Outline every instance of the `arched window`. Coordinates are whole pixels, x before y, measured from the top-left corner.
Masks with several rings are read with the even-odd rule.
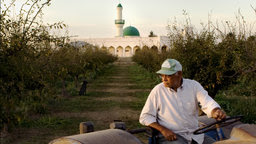
[[[108,51],[113,55],[115,55],[115,49],[112,45],[111,47],[109,47]]]
[[[168,47],[164,45],[163,47],[162,45],[161,52],[166,52],[167,48]]]
[[[151,50],[156,51],[158,51],[157,45],[156,47],[155,45],[151,47]]]
[[[143,48],[141,49],[146,50],[146,49],[149,50],[149,47],[147,46],[143,46]]]
[[[133,51],[134,54],[139,51],[141,50],[139,46],[135,46],[133,50],[134,52]]]
[[[101,47],[102,50],[107,51],[107,47],[103,46],[104,47]]]
[[[123,57],[123,47],[119,46],[118,48],[117,46],[117,52],[116,53],[118,57]]]
[[[127,46],[125,49],[125,57],[131,57],[132,55],[132,50],[130,46]]]

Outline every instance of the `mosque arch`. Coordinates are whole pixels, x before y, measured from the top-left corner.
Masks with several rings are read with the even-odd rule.
[[[151,48],[151,50],[155,51],[159,51],[158,50],[157,46],[153,45]]]
[[[167,46],[165,45],[161,47],[161,52],[166,52],[167,50]]]
[[[147,50],[145,49],[149,50],[149,47],[145,45],[145,46],[142,47],[142,50]]]
[[[131,57],[132,55],[132,48],[130,46],[126,46],[128,47],[125,47],[125,52],[124,55],[125,53],[124,57]]]
[[[140,51],[140,47],[139,46],[135,46],[133,49],[133,54],[134,54],[139,51]]]
[[[112,54],[113,55],[115,55],[115,48],[112,46],[108,48],[108,52]]]
[[[100,48],[105,51],[107,51],[107,47],[103,46]]]
[[[116,52],[117,56],[119,57],[123,57],[123,47],[119,46],[118,45]]]

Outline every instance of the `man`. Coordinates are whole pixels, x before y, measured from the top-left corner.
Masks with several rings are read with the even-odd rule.
[[[212,142],[210,137],[204,136],[204,134],[198,135],[193,135],[193,131],[198,130],[198,103],[200,103],[202,110],[206,113],[208,117],[212,117],[218,120],[224,119],[226,116],[225,112],[221,110],[220,106],[209,96],[206,90],[196,81],[182,78],[182,66],[177,60],[173,59],[168,59],[163,62],[160,70],[156,72],[162,77],[162,82],[154,87],[150,93],[144,106],[140,116],[140,123],[147,126],[151,127],[157,130],[161,133],[160,136],[159,143],[171,144],[196,143],[206,143],[208,144],[214,142],[212,138]]]

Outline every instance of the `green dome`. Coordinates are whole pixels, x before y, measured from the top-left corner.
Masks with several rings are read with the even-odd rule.
[[[126,27],[123,31],[123,36],[140,36],[140,34],[138,30],[134,27],[133,26],[130,26]]]
[[[121,7],[123,6],[119,3],[117,7]]]

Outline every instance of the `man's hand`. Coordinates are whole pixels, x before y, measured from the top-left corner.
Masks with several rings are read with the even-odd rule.
[[[157,130],[164,136],[166,140],[171,141],[178,139],[177,138],[176,134],[174,133],[169,129],[161,125],[156,122],[152,123],[149,125],[149,126]]]
[[[227,118],[226,117],[226,113],[222,110],[220,108],[216,108],[214,109],[213,109],[211,113],[212,117],[219,121],[220,120]]]
[[[165,138],[166,139],[169,141],[173,141],[177,139],[176,134],[174,133],[170,130],[166,128],[165,128],[160,131],[163,135]]]

